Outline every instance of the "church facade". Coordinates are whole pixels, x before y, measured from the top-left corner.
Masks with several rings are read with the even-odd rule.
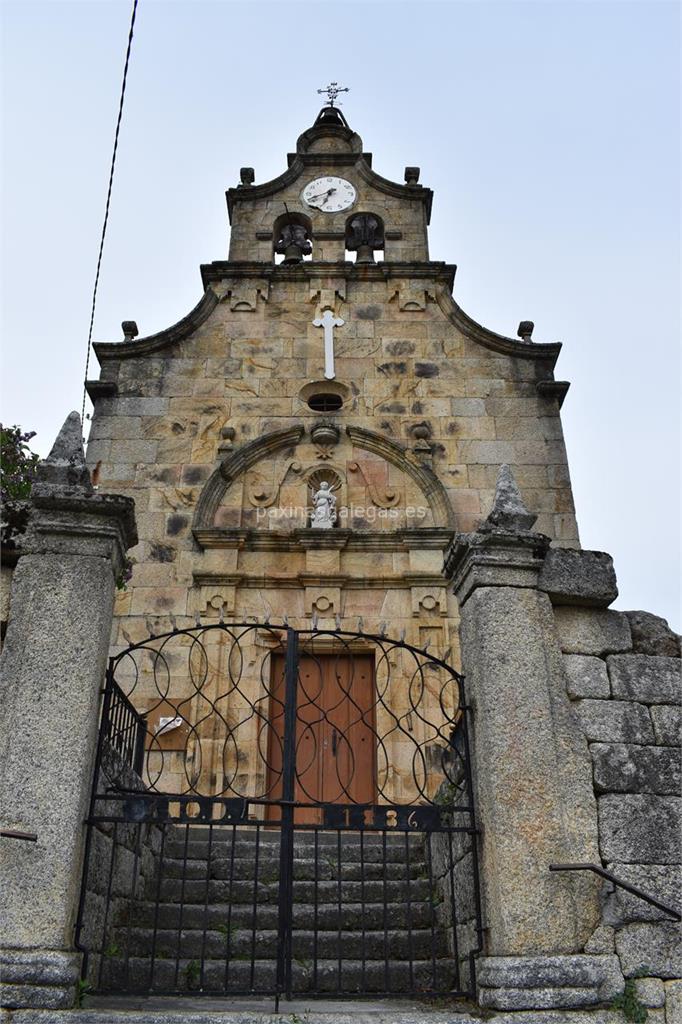
[[[680,877],[680,639],[656,615],[610,609],[618,594],[611,557],[580,546],[559,415],[568,385],[553,376],[561,346],[533,342],[533,323],[523,321],[512,339],[473,322],[453,298],[455,266],[429,260],[428,231],[433,195],[410,165],[401,184],[383,178],[333,101],[301,135],[282,175],[261,185],[247,166],[227,195],[231,234],[229,259],[201,266],[204,296],[184,320],[142,339],[133,320],[123,322],[123,341],[95,345],[102,375],[87,384],[95,408],[85,457],[79,414],[72,413],[36,477],[29,528],[17,557],[1,672],[2,839],[15,844],[1,898],[3,1006],[72,1010],[78,983],[106,995],[357,995],[466,998],[517,1021],[615,1022],[620,1008],[663,1024],[676,1024],[682,1011]]]
[[[560,546],[579,545],[559,411],[567,385],[553,379],[560,345],[531,342],[532,324],[521,324],[519,339],[502,337],[473,322],[452,299],[455,266],[428,261],[428,229],[433,193],[418,182],[419,168],[406,167],[404,183],[390,182],[372,169],[372,158],[336,108],[326,108],[299,140],[285,172],[271,182],[255,185],[251,168],[242,169],[242,183],[226,193],[232,227],[229,260],[201,266],[205,293],[193,312],[173,327],[144,339],[127,323],[125,341],[96,345],[102,378],[89,386],[95,407],[87,456],[102,488],[135,498],[139,536],[132,579],[117,601],[114,643],[124,645],[147,634],[150,622],[192,622],[195,617],[258,618],[358,622],[378,630],[381,622],[441,651],[458,646],[457,606],[442,577],[443,556],[453,530],[469,531],[490,511],[500,464],[510,464],[528,506],[539,513],[538,528]],[[334,499],[333,528],[317,529],[312,519],[313,499],[328,487]]]

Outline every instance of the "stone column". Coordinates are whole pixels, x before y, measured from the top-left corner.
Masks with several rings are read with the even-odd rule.
[[[487,956],[478,962],[479,998],[483,1005],[509,1009],[591,1004],[602,1000],[618,984],[615,957],[578,957],[599,920],[599,883],[590,875],[561,876],[548,872],[551,862],[598,862],[597,819],[587,747],[568,702],[560,651],[555,636],[552,608],[548,595],[538,589],[538,580],[550,539],[530,530],[536,518],[524,507],[509,467],[502,467],[492,512],[476,533],[456,537],[447,554],[445,568],[460,604],[462,660],[473,717],[473,760],[478,817],[481,831],[483,907]]]
[[[3,1006],[68,1007],[74,1003],[80,958],[75,949],[73,929],[81,882],[83,827],[92,780],[100,701],[110,638],[116,578],[123,568],[126,550],[137,541],[132,498],[95,494],[84,461],[80,417],[74,412],[68,417],[47,460],[39,465],[32,495],[32,514],[12,584],[11,614],[0,664],[0,820],[2,829],[36,834],[36,842],[0,837],[3,881],[0,898],[0,972]]]

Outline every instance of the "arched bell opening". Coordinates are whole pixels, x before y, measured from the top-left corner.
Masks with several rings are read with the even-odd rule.
[[[312,259],[312,224],[309,218],[303,214],[294,212],[284,214],[276,219],[273,229],[273,257],[276,264],[293,264]]]
[[[385,241],[384,224],[382,218],[373,213],[355,213],[346,220],[345,239],[346,259],[361,264],[371,264],[383,260]]]

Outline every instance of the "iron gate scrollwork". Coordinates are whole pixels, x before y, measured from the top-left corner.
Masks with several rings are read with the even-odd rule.
[[[444,661],[403,641],[366,633],[248,623],[218,623],[151,636],[113,656],[108,667],[87,832],[84,877],[76,931],[87,980],[95,992],[243,994],[375,995],[473,995],[475,958],[481,947],[477,846],[463,678]]]

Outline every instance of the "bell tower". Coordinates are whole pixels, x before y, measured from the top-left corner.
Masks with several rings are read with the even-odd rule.
[[[364,151],[361,137],[350,128],[339,108],[327,105],[320,112],[313,125],[299,137],[295,153],[289,154],[287,171],[272,181],[256,185],[253,168],[242,168],[240,185],[227,191],[227,201],[231,227],[230,261],[270,262],[281,253],[292,263],[297,255],[292,248],[287,257],[285,251],[295,236],[299,259],[308,257],[315,262],[340,262],[357,259],[360,263],[371,263],[380,258],[393,263],[428,261],[428,227],[433,193],[419,184],[419,168],[406,166],[404,185],[389,181],[372,170],[372,154]]]

